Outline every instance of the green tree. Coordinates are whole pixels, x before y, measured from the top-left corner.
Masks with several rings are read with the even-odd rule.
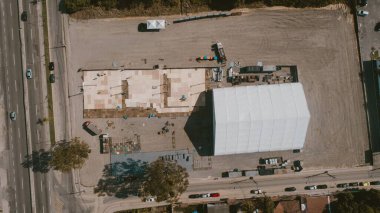
[[[257,202],[257,207],[262,210],[263,213],[273,213],[274,211],[275,204],[274,203],[270,197],[264,196],[266,197],[260,197],[256,200]]]
[[[246,212],[247,213],[252,213],[257,209],[255,201],[251,199],[246,199],[242,201],[240,205],[242,211]]]
[[[46,151],[42,149],[38,151],[33,151],[32,154],[25,156],[25,160],[22,164],[24,168],[32,168],[32,171],[35,172],[47,173],[50,169],[51,154],[50,151]]]
[[[92,0],[91,3],[92,5],[97,6],[103,7],[107,10],[111,9],[116,8],[117,4],[118,4],[118,0]]]
[[[73,13],[77,11],[81,10],[89,6],[90,6],[90,0],[64,0],[63,3],[65,10],[68,13]]]
[[[145,178],[145,182],[143,183],[140,195],[141,197],[152,196],[157,196],[157,202],[166,201],[174,203],[179,197],[187,188],[189,183],[188,180],[188,174],[186,169],[173,162],[159,159],[150,164],[147,169],[146,177]]]
[[[52,168],[55,170],[58,170],[62,172],[68,172],[72,170],[70,169],[77,169],[82,167],[86,159],[88,159],[88,158],[90,151],[88,144],[84,143],[85,142],[78,140],[80,139],[76,137],[71,140],[71,141],[59,144],[55,146],[51,152],[52,152],[52,158],[50,163]]]

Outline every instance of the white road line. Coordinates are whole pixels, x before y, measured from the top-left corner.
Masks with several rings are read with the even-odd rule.
[[[23,179],[21,179],[21,184],[22,182],[21,186],[23,187],[21,187],[23,190],[24,186]]]
[[[16,63],[15,58],[15,54],[13,54],[13,62],[14,66]]]
[[[20,162],[22,162],[22,154],[20,152]]]
[[[11,4],[9,4],[10,8],[10,14],[12,17],[12,8]]]
[[[36,116],[38,115],[38,108],[37,107],[35,108]]]
[[[32,30],[30,32],[31,39],[33,42],[33,37]]]
[[[7,85],[7,93],[9,93],[9,85]],[[8,78],[7,77],[7,79],[8,79]]]
[[[37,140],[39,141],[40,140],[39,131],[37,129]]]
[[[18,137],[21,138],[20,129],[19,127],[18,130]]]
[[[28,6],[28,11],[31,12],[30,5],[29,3]]]
[[[42,212],[44,213],[45,209],[44,211],[44,206],[42,206]]]
[[[34,64],[34,57],[32,55],[32,64]]]
[[[15,87],[15,91],[17,92],[17,84],[15,79],[14,83]]]
[[[12,29],[11,31],[11,36],[12,42],[14,39],[14,34]]]
[[[15,161],[13,159],[13,168],[15,165]]]
[[[19,112],[18,103],[16,106],[16,112],[18,113]]]
[[[41,187],[41,191],[43,194],[43,190],[42,181],[40,185]]]
[[[23,205],[24,213],[26,212],[26,208],[24,203]]]
[[[37,81],[33,81],[35,91],[36,89],[37,91],[36,82]],[[33,58],[33,57],[32,56],[32,58]],[[37,109],[37,108],[36,107],[36,109]]]

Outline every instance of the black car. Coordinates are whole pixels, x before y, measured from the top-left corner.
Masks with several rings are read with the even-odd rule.
[[[336,185],[338,189],[339,188],[345,188],[349,187],[349,184],[347,183],[341,183]]]
[[[50,71],[54,70],[55,66],[54,67],[54,62],[50,62],[49,65],[49,69]]]
[[[317,189],[327,189],[328,187],[328,186],[324,184],[325,185],[317,185]]]
[[[202,194],[192,194],[188,196],[190,197],[188,198],[194,198],[192,199],[197,198],[201,198],[202,196]]]
[[[375,26],[374,30],[378,32],[379,30],[380,32],[380,22],[378,22]]]
[[[49,77],[50,84],[51,83],[55,83],[55,75],[54,74],[50,74]]]
[[[369,183],[371,184],[369,185],[380,185],[380,181],[373,181]]]
[[[21,20],[25,22],[26,20],[27,22],[27,12],[25,11],[23,11],[21,15]]]
[[[351,187],[354,187],[359,186],[359,183],[357,182],[351,182],[353,183],[349,183],[350,188]]]
[[[367,6],[368,2],[368,0],[360,0],[360,6],[363,6],[361,7],[366,6]]]
[[[288,187],[284,189],[284,191],[289,192],[296,191],[296,188],[294,187]]]

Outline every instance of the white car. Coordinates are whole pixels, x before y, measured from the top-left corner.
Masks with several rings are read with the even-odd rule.
[[[305,186],[305,188],[303,189],[308,190],[316,190],[317,188],[317,186],[316,185],[312,185],[310,186]]]
[[[358,10],[357,15],[360,16],[365,16],[369,15],[369,12],[367,11],[362,10]]]
[[[147,197],[146,199],[145,197],[145,202],[152,202],[156,201],[155,197]]]
[[[258,190],[252,190],[250,191],[252,195],[253,194],[262,194],[263,193],[261,189],[256,189]]]
[[[211,194],[209,193],[204,193],[206,194],[202,194],[201,197],[203,198],[207,198],[211,197]]]

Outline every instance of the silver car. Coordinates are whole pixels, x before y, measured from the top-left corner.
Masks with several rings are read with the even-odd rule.
[[[362,17],[369,15],[369,12],[367,11],[362,10],[358,10],[357,15],[360,16],[364,16]]]
[[[9,117],[10,115],[10,119],[13,121],[16,120],[16,112],[10,112]]]

